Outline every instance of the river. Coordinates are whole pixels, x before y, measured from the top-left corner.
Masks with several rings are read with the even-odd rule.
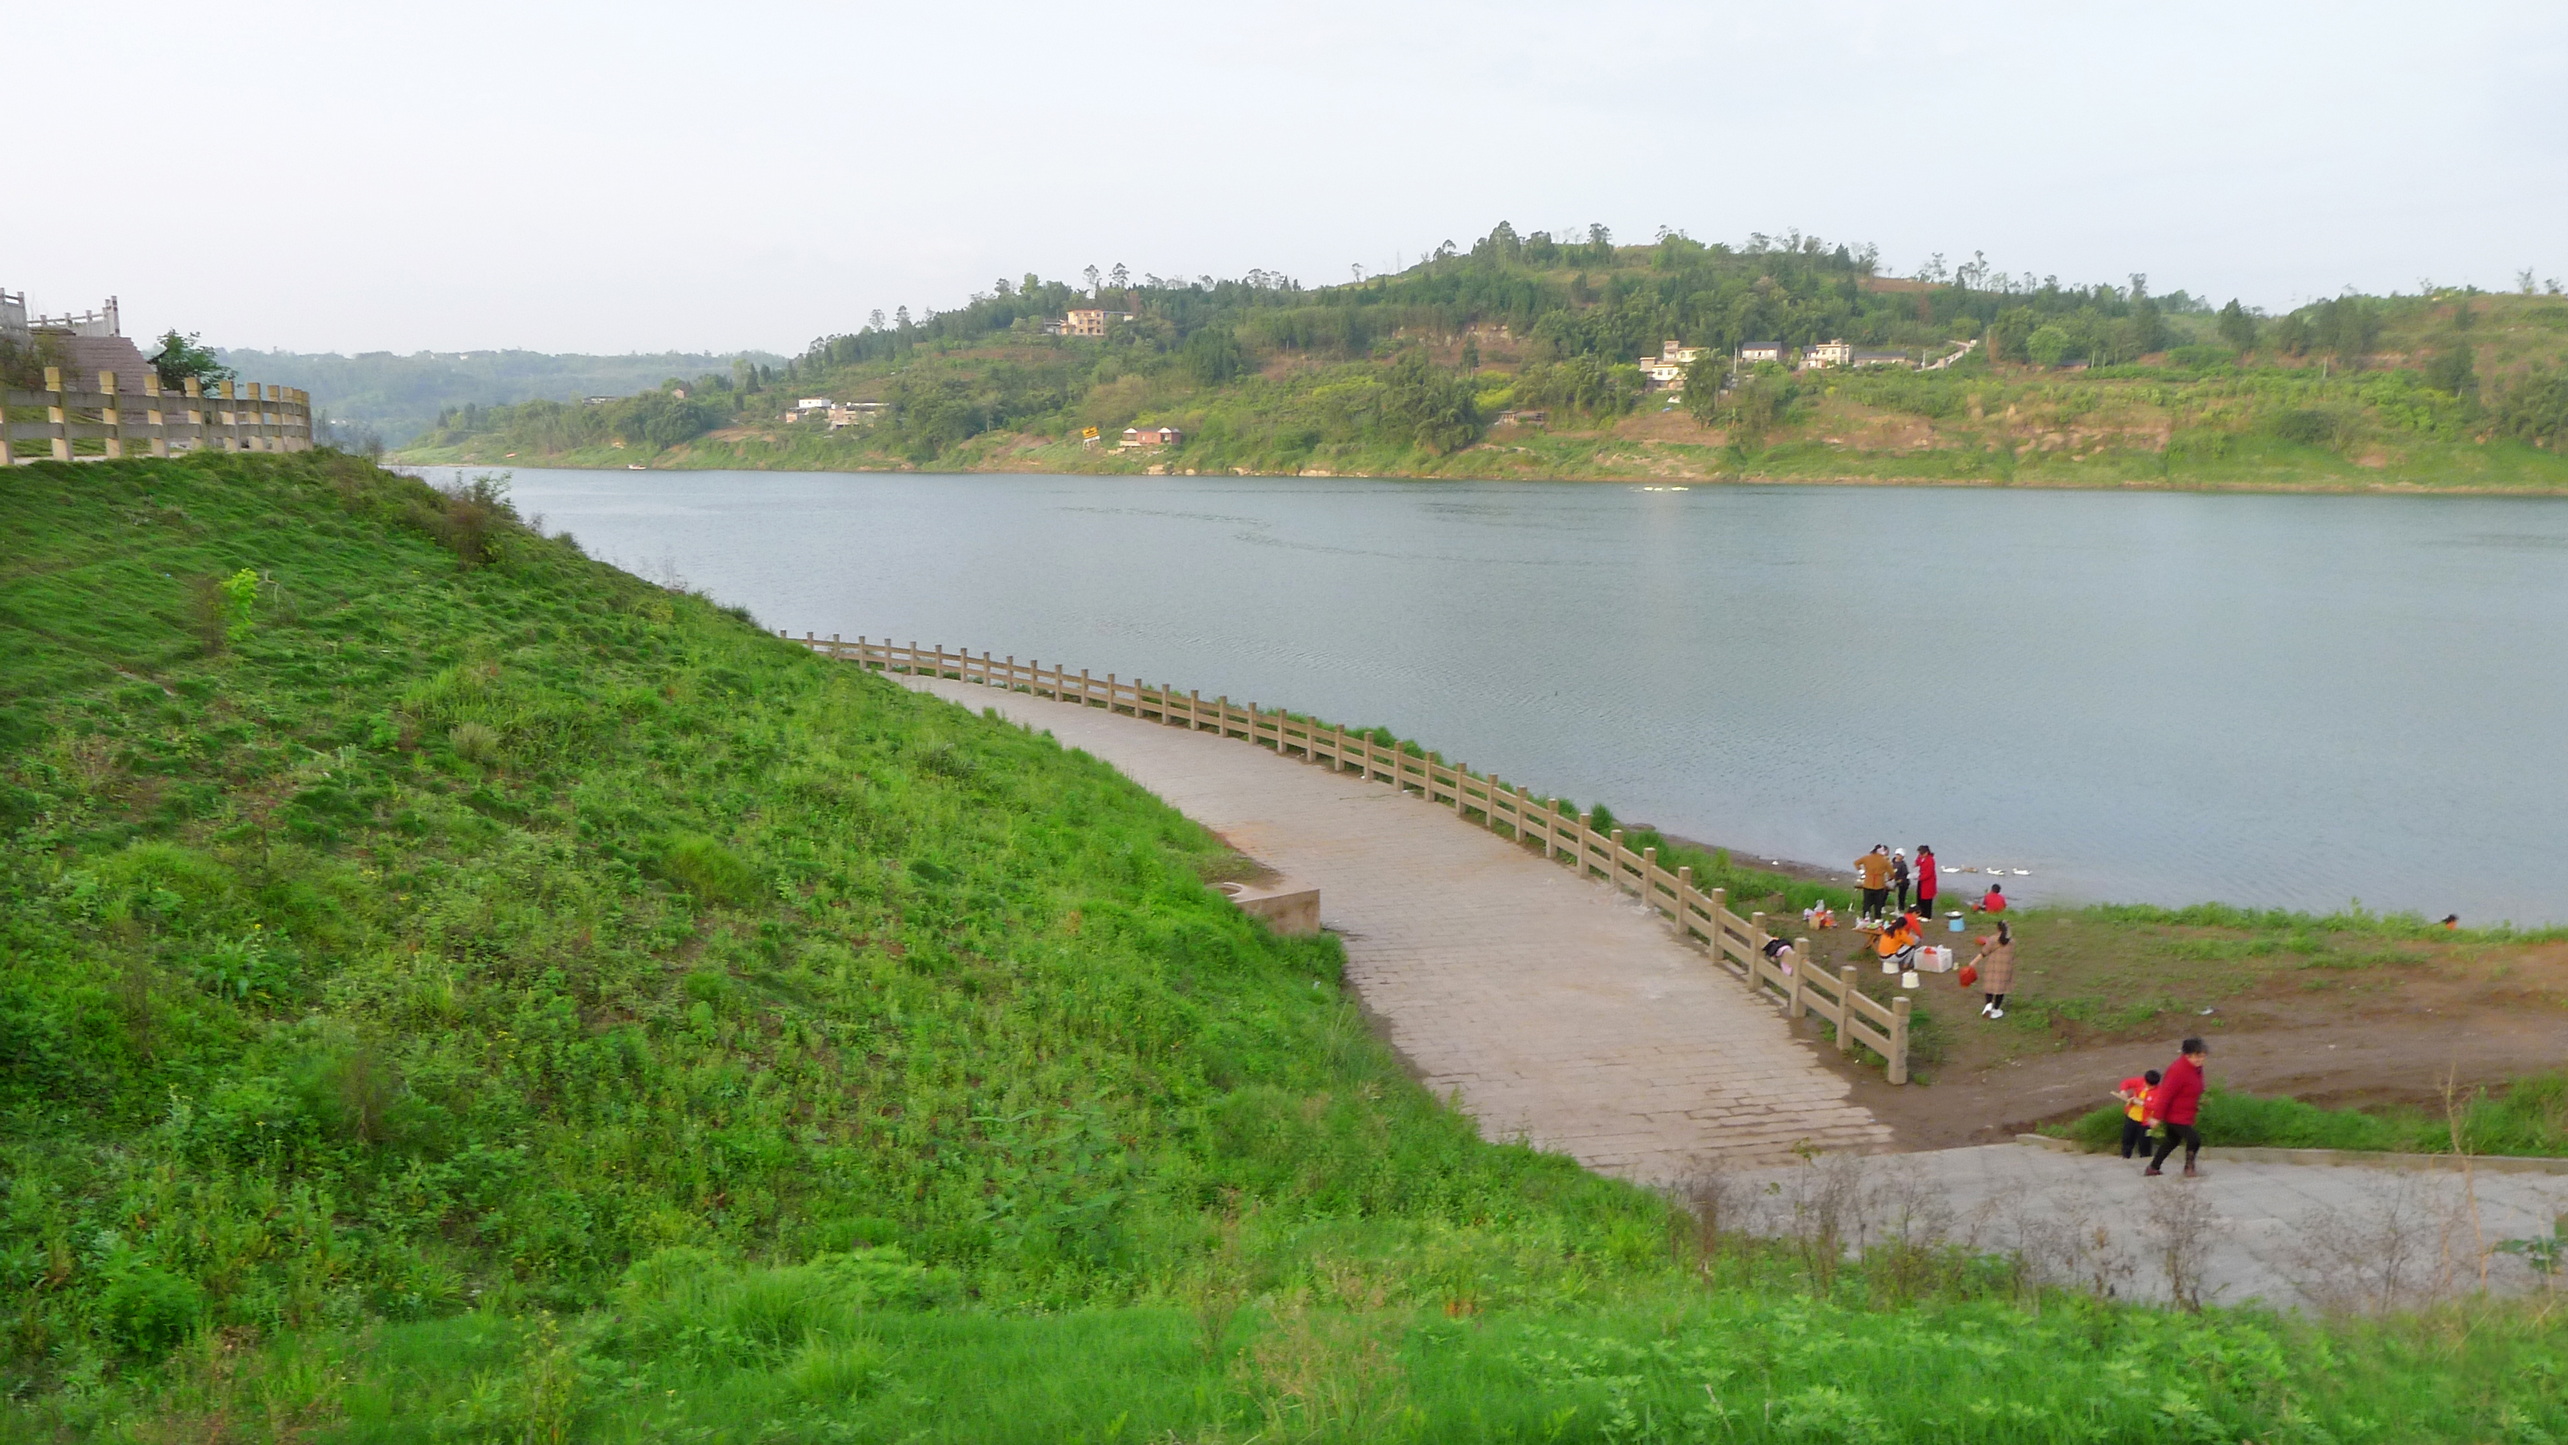
[[[1763,857],[1843,865],[1873,843],[1932,844],[1948,865],[2003,869],[2010,893],[2042,898],[2455,912],[2471,923],[2568,921],[2559,875],[2568,858],[2568,673],[2558,636],[2568,613],[2568,503],[2558,500],[1811,487],[1717,487],[1230,478],[515,470],[514,498],[597,556],[747,606],[770,628],[982,648],[1394,729],[1511,781]]]

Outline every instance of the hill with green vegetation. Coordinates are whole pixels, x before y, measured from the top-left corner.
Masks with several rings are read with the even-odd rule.
[[[1029,275],[920,320],[901,314],[821,341],[780,370],[737,369],[599,406],[540,402],[448,412],[401,454],[407,462],[595,466],[1222,472],[1274,474],[1933,482],[2030,485],[2555,490],[2568,485],[2568,296],[2447,290],[2412,296],[2341,296],[2274,317],[2129,283],[2078,286],[1966,264],[1904,279],[1880,276],[1870,254],[1806,237],[1705,245],[1674,234],[1640,247],[1519,235],[1504,224],[1466,250],[1448,247],[1404,272],[1314,289],[1262,271],[1234,281],[1111,275],[1079,288]],[[1908,364],[1803,370],[1737,364],[1741,347],[1772,342],[1791,356],[1832,339],[1901,357]],[[1700,350],[1680,390],[1656,389],[1637,364],[1673,342]],[[876,403],[837,427],[796,407],[805,399]],[[1109,312],[1102,337],[1051,334],[1080,307]],[[1125,427],[1179,427],[1175,447],[1119,447]]]
[[[404,446],[458,408],[498,406],[538,399],[574,403],[591,396],[622,396],[714,369],[747,373],[784,366],[786,358],[758,352],[726,356],[698,353],[610,355],[547,354],[514,349],[400,354],[379,351],[349,355],[246,349],[215,349],[213,359],[245,379],[304,389],[351,450],[376,439],[389,446]]]
[[[2513,1305],[2360,1325],[2141,1309],[2041,1287],[2018,1263],[1893,1242],[1748,1243],[1559,1158],[1487,1143],[1403,1075],[1341,986],[1336,942],[1272,937],[1207,886],[1242,865],[1213,838],[1089,757],[770,638],[742,614],[646,584],[522,526],[488,485],[441,492],[325,451],[0,471],[0,1020],[0,1440],[816,1441],[2541,1439],[2568,1430],[2558,1313]]]

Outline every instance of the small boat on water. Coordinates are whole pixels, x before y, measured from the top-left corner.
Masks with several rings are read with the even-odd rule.
[[[628,464],[628,470],[644,470],[648,468],[643,464]]]

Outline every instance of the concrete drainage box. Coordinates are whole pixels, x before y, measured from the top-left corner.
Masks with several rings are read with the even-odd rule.
[[[1275,933],[1288,936],[1312,935],[1321,932],[1319,890],[1315,887],[1300,887],[1287,882],[1265,885],[1226,882],[1217,886],[1244,912],[1264,920]]]

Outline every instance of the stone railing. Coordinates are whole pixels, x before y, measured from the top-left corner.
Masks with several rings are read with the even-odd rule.
[[[97,460],[134,456],[163,457],[196,449],[235,451],[303,451],[313,446],[309,397],[303,390],[252,383],[217,382],[208,390],[191,378],[177,391],[164,390],[156,377],[146,377],[142,394],[122,392],[115,371],[96,372],[96,390],[88,389],[58,368],[48,367],[42,390],[0,389],[0,467],[15,462]],[[43,408],[44,422],[16,420],[16,412]]]
[[[880,670],[964,680],[1243,740],[1411,792],[1468,820],[1631,893],[1670,919],[1682,936],[1763,996],[1772,995],[1794,1019],[1813,1015],[1832,1025],[1840,1053],[1862,1045],[1884,1059],[1889,1083],[1907,1083],[1911,1002],[1905,995],[1884,1003],[1861,992],[1854,967],[1831,975],[1813,966],[1807,938],[1796,938],[1780,958],[1765,952],[1772,937],[1761,911],[1742,917],[1727,908],[1726,889],[1697,889],[1691,867],[1662,868],[1655,848],[1626,848],[1623,830],[1592,828],[1591,815],[1565,812],[1561,803],[1437,758],[1378,744],[1369,734],[1192,691],[981,654],[866,639],[819,638],[807,633],[799,641],[817,653]]]

